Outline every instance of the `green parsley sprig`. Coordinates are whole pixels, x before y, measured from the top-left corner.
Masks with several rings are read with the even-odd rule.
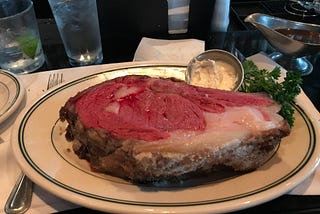
[[[247,60],[243,62],[244,74],[244,80],[239,90],[239,91],[252,93],[257,92],[264,92],[270,95],[273,99],[279,103],[282,107],[279,114],[285,118],[292,127],[294,123],[294,109],[292,105],[296,96],[300,93],[300,85],[303,81],[299,72],[287,72],[286,76],[282,82],[277,81],[281,75],[280,67],[276,67],[271,71],[264,69],[259,69],[252,60]]]

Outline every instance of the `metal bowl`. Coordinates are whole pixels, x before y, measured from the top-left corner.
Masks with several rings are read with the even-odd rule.
[[[234,91],[238,90],[242,83],[244,78],[244,72],[243,67],[240,61],[232,54],[226,51],[218,49],[212,49],[204,52],[193,58],[188,64],[185,78],[187,83],[194,85],[203,87]]]

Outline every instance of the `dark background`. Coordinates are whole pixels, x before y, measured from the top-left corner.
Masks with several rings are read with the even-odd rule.
[[[268,54],[276,51],[255,28],[250,24],[243,21],[246,16],[257,12],[288,19],[316,24],[320,24],[320,16],[305,17],[289,14],[284,7],[293,4],[291,0],[231,0],[230,11],[230,21],[228,32],[211,32],[210,27],[210,22],[215,0],[190,0],[189,29],[186,34],[169,35],[167,21],[167,0],[97,0],[97,6],[98,10],[103,52],[104,58],[102,63],[115,63],[119,62],[132,61],[134,56],[135,51],[142,37],[146,37],[166,39],[193,38],[204,40],[206,45],[205,49],[219,48],[235,53],[235,50],[239,51],[246,57],[262,51]],[[42,43],[47,59],[46,64],[39,71],[70,67],[49,5],[47,0],[33,0],[36,14],[38,20]],[[314,70],[311,75],[304,77],[304,81],[303,88],[316,107],[320,110],[320,53],[311,56],[307,56],[309,60],[314,66]]]

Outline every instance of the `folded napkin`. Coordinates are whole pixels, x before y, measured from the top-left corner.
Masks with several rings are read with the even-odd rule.
[[[318,166],[313,173],[304,180],[291,191],[287,194],[298,195],[320,195],[320,170]],[[276,66],[281,68],[282,74],[286,73],[286,70],[263,53],[259,53],[249,57],[247,58],[251,60],[261,69],[265,68],[263,69],[271,70]],[[297,96],[301,96],[305,103],[313,109],[314,109],[314,118],[315,118],[313,122],[316,123],[320,124],[320,115],[319,113],[313,105],[311,101],[305,95],[303,91],[301,91],[300,95]],[[282,77],[283,79],[283,74]]]
[[[4,207],[7,199],[21,171],[17,163],[16,162],[10,147],[11,130],[18,115],[20,113],[26,109],[28,109],[30,105],[46,93],[47,89],[47,82],[49,75],[58,72],[63,74],[64,81],[66,82],[101,71],[114,68],[121,66],[121,62],[116,64],[107,64],[103,65],[79,67],[41,72],[18,76],[18,77],[25,88],[26,95],[23,101],[17,110],[6,120],[0,124],[0,167],[1,171],[0,176],[0,184],[1,188],[0,201],[0,214],[4,213]],[[34,185],[34,192],[31,207],[26,213],[49,213],[71,209],[79,206],[64,200],[48,192],[37,185]]]
[[[157,39],[153,39],[144,37],[140,42],[134,56],[134,61],[164,61],[180,63],[187,65],[190,60],[194,57],[201,53],[205,50],[205,45],[204,41],[195,39],[168,40]]]
[[[186,64],[191,58],[204,50],[204,42],[197,40],[172,40],[172,41],[143,38],[136,52],[135,61],[167,61],[179,61]],[[67,82],[88,75],[99,72],[140,63],[138,62],[129,62],[127,63],[108,64],[83,67],[78,68],[64,69],[57,71],[50,71],[31,74],[21,76],[21,79],[26,89],[26,96],[25,105],[22,105],[18,112],[24,108],[29,109],[27,107],[46,92],[46,84],[49,74],[57,72],[63,72],[65,82]],[[20,172],[20,170],[14,159],[13,155],[10,149],[10,135],[13,123],[17,115],[13,115],[11,119],[5,122],[0,124],[0,128],[4,128],[0,133],[0,166],[1,170],[0,177],[1,192],[0,197],[0,213],[4,213],[3,207],[10,192]],[[32,206],[27,213],[49,213],[71,209],[79,206],[57,197],[36,185],[35,184]],[[315,172],[289,193],[292,194],[307,195],[320,194],[320,171],[318,168]],[[279,65],[263,54],[257,54],[250,57],[259,67],[269,69]],[[312,106],[312,103],[306,98],[305,102]],[[170,57],[165,55],[170,53]],[[318,122],[320,123],[320,118]]]

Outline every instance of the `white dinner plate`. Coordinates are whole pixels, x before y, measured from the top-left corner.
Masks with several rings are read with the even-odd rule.
[[[312,106],[308,105],[305,95],[298,96],[295,114],[295,124],[290,135],[283,139],[277,152],[269,161],[257,170],[244,174],[201,182],[197,181],[192,185],[162,186],[135,185],[121,179],[98,173],[91,172],[87,162],[79,159],[72,151],[70,142],[66,141],[64,135],[66,125],[58,120],[59,110],[70,97],[75,95],[79,91],[108,79],[129,74],[148,74],[154,76],[158,76],[183,78],[184,67],[160,66],[138,66],[95,74],[67,83],[49,92],[33,104],[20,115],[14,127],[12,138],[12,147],[17,160],[24,172],[36,183],[50,192],[64,199],[83,206],[102,211],[111,212],[136,213],[157,213],[161,212],[176,213],[206,213],[235,211],[257,205],[275,198],[289,191],[301,182],[314,171],[319,162],[319,147],[317,143],[319,136],[319,119]]]
[[[20,105],[25,93],[25,91],[19,79],[13,74],[9,72],[2,70],[0,70],[0,123],[7,119],[17,108]]]

